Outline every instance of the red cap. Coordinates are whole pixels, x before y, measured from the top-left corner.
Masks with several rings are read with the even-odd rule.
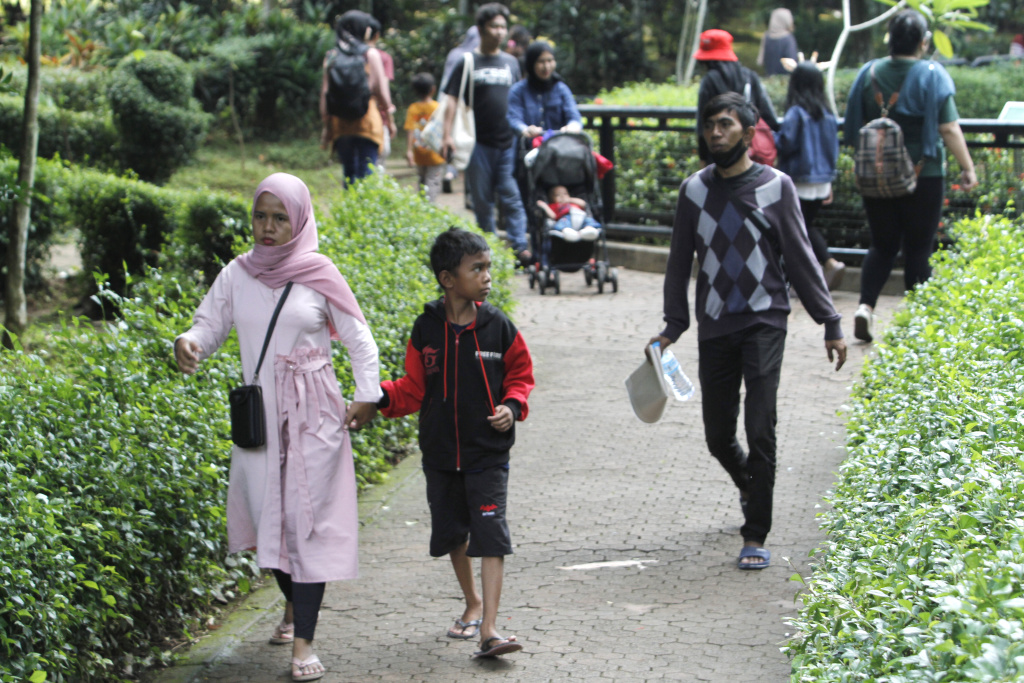
[[[705,31],[701,34],[699,48],[694,54],[694,58],[700,61],[739,61],[732,48],[733,38],[731,34],[724,30],[718,29],[711,29]]]

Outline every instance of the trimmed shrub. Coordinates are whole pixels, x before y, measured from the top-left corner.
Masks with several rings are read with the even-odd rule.
[[[124,299],[104,289],[122,318],[99,328],[79,321],[54,332],[35,353],[0,353],[0,423],[0,471],[9,485],[0,490],[0,523],[9,531],[0,538],[0,666],[0,680],[90,680],[118,680],[162,657],[150,644],[179,629],[214,597],[246,590],[255,570],[248,555],[226,557],[225,500],[229,454],[227,392],[241,381],[238,345],[234,336],[190,378],[173,368],[172,338],[187,328],[204,292],[191,272],[149,270],[145,279],[131,282],[131,295]],[[415,316],[439,293],[427,261],[431,240],[451,224],[469,225],[398,186],[391,178],[376,174],[346,191],[329,215],[320,217],[321,251],[335,260],[350,282],[380,346],[383,379],[404,373],[404,350]],[[415,420],[379,420],[352,436],[360,487],[381,480],[414,438]],[[495,267],[494,303],[507,310],[511,305],[512,254],[491,237]],[[343,391],[351,395],[352,373],[342,346],[335,345],[335,363]]]
[[[41,101],[38,112],[39,136],[37,153],[40,158],[47,159],[57,156],[73,162],[89,164],[112,169],[117,163],[116,150],[118,143],[118,136],[109,113],[105,108],[95,112],[62,109]],[[20,152],[22,143],[22,130],[24,99],[20,96],[0,96],[0,144],[15,152]]]
[[[84,271],[102,273],[108,280],[108,285],[115,293],[125,293],[126,274],[137,275],[142,274],[144,265],[155,265],[158,253],[176,226],[177,194],[138,180],[113,176],[94,171],[82,170],[73,176],[73,187],[68,188],[67,199],[69,210],[80,232],[80,249]]]
[[[170,53],[148,52],[139,57],[132,55],[125,58],[112,73],[107,90],[115,124],[120,136],[120,154],[124,165],[136,171],[141,179],[157,182],[167,180],[176,168],[190,160],[204,136],[209,117],[202,113],[197,102],[191,98],[192,77],[186,64]]]
[[[176,228],[171,237],[173,244],[163,247],[161,255],[161,263],[177,271],[199,270],[206,284],[211,284],[222,267],[234,258],[237,240],[250,241],[252,233],[250,215],[251,205],[244,200],[224,194],[204,192],[179,193],[180,203]],[[172,255],[173,261],[167,258]]]
[[[45,285],[43,272],[54,238],[66,228],[68,219],[63,192],[66,182],[67,173],[59,163],[42,161],[37,164],[34,185],[35,197],[33,201],[26,250],[25,287],[27,291],[41,290]],[[10,156],[0,155],[0,274],[0,301],[5,297],[7,276],[7,254],[10,230],[15,218],[14,204],[17,197],[18,161]]]
[[[956,225],[956,249],[939,253],[933,278],[910,294],[905,309],[897,313],[854,389],[847,436],[847,455],[822,525],[828,536],[800,598],[803,608],[793,624],[799,633],[787,649],[793,658],[793,681],[1016,681],[1024,677],[1024,643],[1020,636],[1024,615],[1024,526],[1021,519],[1024,496],[1022,394],[1024,379],[1024,324],[1019,315],[1024,292],[1022,226],[1004,218],[982,217]]]

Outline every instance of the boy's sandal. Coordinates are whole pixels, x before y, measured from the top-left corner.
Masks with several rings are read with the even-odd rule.
[[[474,657],[493,657],[511,653],[522,650],[522,645],[516,641],[516,636],[511,636],[507,638],[499,637],[486,638],[481,644],[481,650],[474,653]]]
[[[307,669],[321,663],[317,655],[314,654],[305,660],[300,660],[294,657],[291,662],[292,666],[292,680],[300,682],[316,680],[321,678],[327,673],[323,670],[318,671],[306,672]]]
[[[291,644],[294,640],[294,623],[287,623],[282,620],[277,626],[269,639],[269,643],[278,645],[285,644]]]
[[[474,638],[479,632],[479,627],[482,622],[480,619],[472,620],[468,622],[464,622],[460,619],[455,619],[455,626],[447,631],[447,637],[455,639],[461,639],[466,640]],[[464,630],[468,628],[473,628],[473,630],[467,633]]]
[[[771,552],[768,549],[761,547],[744,546],[741,550],[737,563],[740,570],[761,570],[770,567]],[[757,558],[752,562],[743,562],[747,558]]]

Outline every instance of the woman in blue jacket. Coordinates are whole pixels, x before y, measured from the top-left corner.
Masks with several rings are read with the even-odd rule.
[[[835,174],[839,150],[837,119],[829,109],[824,93],[824,81],[818,65],[811,61],[803,61],[798,64],[791,74],[786,101],[786,112],[779,131],[775,134],[778,156],[776,166],[794,180],[808,235],[817,260],[822,264],[825,280],[830,290],[838,288],[846,265],[830,257],[825,237],[814,225],[815,216],[822,205],[832,201],[831,182]]]
[[[536,41],[528,47],[525,56],[526,78],[513,85],[509,93],[508,120],[513,129],[525,138],[531,139],[543,134],[546,130],[582,131],[582,119],[570,89],[555,71],[556,64],[552,46],[544,41]]]

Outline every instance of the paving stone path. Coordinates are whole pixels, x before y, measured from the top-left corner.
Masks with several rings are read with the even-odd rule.
[[[524,642],[523,652],[491,661],[471,659],[476,642],[446,639],[445,630],[461,612],[458,588],[447,560],[428,557],[429,520],[422,476],[415,461],[406,461],[387,486],[364,497],[360,580],[329,585],[315,645],[329,672],[323,681],[485,681],[522,682],[576,680],[651,681],[788,681],[791,666],[781,649],[792,630],[784,621],[796,612],[794,572],[810,573],[808,554],[822,539],[815,517],[842,458],[843,418],[837,414],[870,346],[851,344],[848,365],[837,373],[825,358],[821,330],[797,303],[791,320],[779,400],[779,459],[774,528],[768,544],[773,553],[773,567],[757,573],[736,570],[741,516],[735,491],[703,443],[699,390],[690,402],[672,404],[659,424],[642,424],[631,413],[622,381],[642,359],[642,346],[660,328],[660,275],[620,270],[620,293],[600,295],[577,274],[563,276],[561,296],[541,296],[516,277],[521,302],[514,316],[535,357],[537,381],[528,420],[519,426],[510,479],[510,514],[515,552],[508,560],[499,628]],[[247,626],[200,655],[164,675],[162,680],[289,681],[288,649],[266,644],[282,606],[269,586],[249,601]],[[690,332],[673,348],[691,377],[696,376],[696,338]],[[840,291],[834,298],[847,323],[851,322],[857,295]],[[879,310],[891,311],[898,300],[885,297]],[[579,566],[611,562],[620,566],[586,568]]]

